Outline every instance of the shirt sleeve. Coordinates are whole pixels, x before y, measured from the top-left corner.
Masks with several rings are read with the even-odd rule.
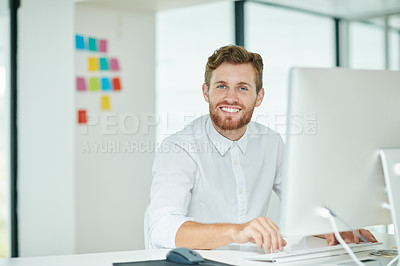
[[[283,184],[282,169],[283,160],[284,144],[282,139],[280,135],[279,134],[278,140],[277,159],[275,177],[273,189],[280,199],[281,201],[282,199],[282,188]]]
[[[188,207],[191,197],[191,192],[194,186],[197,166],[191,157],[179,143],[166,139],[162,143],[155,157],[152,171],[153,179],[150,196],[149,219],[148,228],[149,248],[175,248],[175,236],[180,226],[185,222],[194,219],[187,216],[188,212]]]

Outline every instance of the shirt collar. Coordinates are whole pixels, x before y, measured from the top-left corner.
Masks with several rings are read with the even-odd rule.
[[[230,140],[227,138],[221,135],[214,127],[212,123],[210,118],[207,119],[206,126],[207,134],[209,137],[212,143],[221,155],[222,156],[234,145],[238,145],[243,154],[245,154],[247,149],[248,135],[250,131],[249,128],[249,124],[247,127],[246,131],[242,137],[239,140],[235,141]]]

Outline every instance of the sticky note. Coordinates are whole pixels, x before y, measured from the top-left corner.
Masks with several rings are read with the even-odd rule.
[[[98,71],[99,69],[99,62],[98,58],[93,57],[89,57],[88,60],[88,70],[91,71]]]
[[[90,77],[89,84],[89,90],[92,91],[99,91],[100,89],[100,83],[98,78],[96,77],[92,77],[91,79]]]
[[[84,37],[80,35],[76,35],[75,41],[76,45],[76,49],[83,50],[85,49],[84,41]]]
[[[94,38],[90,38],[89,36],[89,50],[92,51],[98,51],[97,46],[97,40]]]
[[[110,58],[110,69],[114,71],[116,71],[120,70],[118,60],[115,58]]]
[[[86,91],[87,89],[85,79],[82,77],[77,77],[76,80],[76,86],[78,91]]]
[[[112,89],[110,79],[108,78],[101,78],[101,86],[102,90],[110,90]]]
[[[121,89],[121,83],[119,78],[114,78],[112,79],[113,89],[115,91],[120,91]]]
[[[109,70],[109,66],[107,58],[102,57],[101,59],[100,57],[100,70]]]
[[[99,52],[103,52],[106,53],[107,51],[107,40],[103,39],[100,39],[99,42]]]
[[[87,114],[86,110],[82,109],[79,109],[78,112],[78,123],[81,124],[86,124],[87,122]]]
[[[101,96],[101,109],[104,110],[110,110],[111,108],[110,97],[108,96]]]

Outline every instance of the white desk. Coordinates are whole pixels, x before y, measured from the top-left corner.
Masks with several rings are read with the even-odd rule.
[[[125,262],[149,260],[155,260],[164,259],[168,250],[137,250],[133,251],[101,253],[70,255],[59,256],[37,257],[16,258],[10,259],[0,260],[0,266],[112,266],[112,262]],[[204,257],[208,259],[219,261],[235,265],[251,266],[258,265],[275,265],[272,263],[250,261],[243,259],[244,255],[252,254],[256,254],[255,247],[245,246],[243,247],[230,247],[230,249],[206,250],[200,250],[199,253]],[[287,266],[298,265],[337,265],[342,262],[351,260],[348,255],[301,261],[282,264]],[[395,242],[393,235],[379,234],[375,234],[378,240],[384,243],[379,249],[391,249]],[[311,245],[319,245],[325,241],[320,239],[306,239],[307,244]],[[294,245],[299,239],[289,240],[287,245]],[[369,255],[366,255],[359,258],[367,258]]]

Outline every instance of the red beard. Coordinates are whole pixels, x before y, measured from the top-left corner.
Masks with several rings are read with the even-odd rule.
[[[223,130],[236,130],[241,128],[247,125],[251,120],[252,115],[255,107],[255,102],[253,105],[250,110],[245,110],[243,106],[241,104],[240,106],[241,110],[240,111],[238,111],[242,113],[240,117],[238,117],[240,118],[227,116],[228,117],[223,117],[217,112],[221,111],[219,107],[217,107],[210,103],[209,106],[209,110],[211,119],[217,127]],[[226,102],[223,102],[219,104],[219,106],[224,105],[229,106],[230,104]]]

